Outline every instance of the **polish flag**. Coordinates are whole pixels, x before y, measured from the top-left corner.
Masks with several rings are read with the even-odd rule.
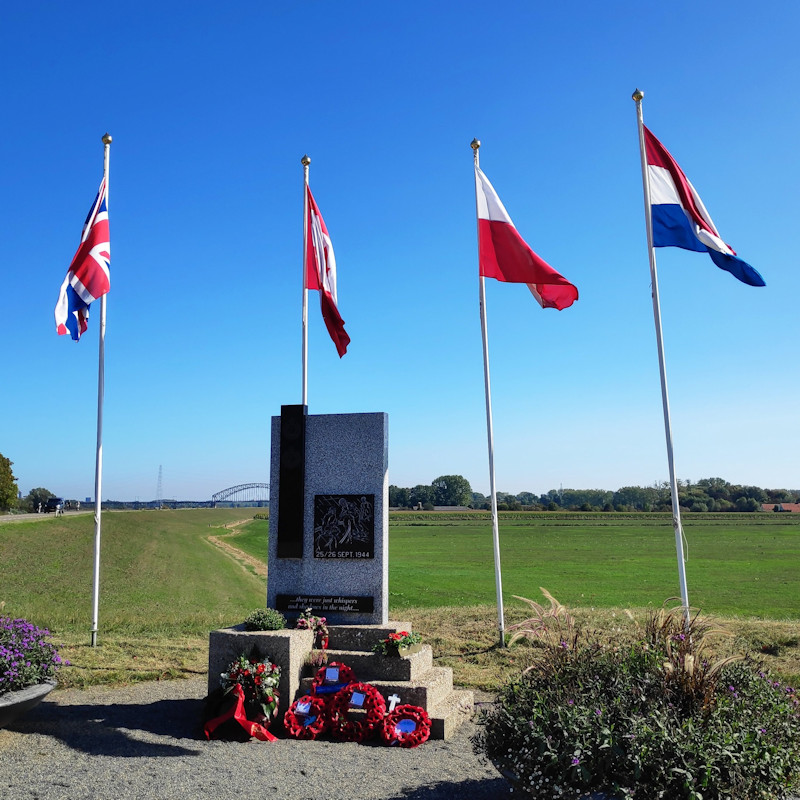
[[[351,340],[344,328],[344,323],[338,311],[337,301],[336,263],[332,245],[327,228],[309,187],[307,187],[308,210],[306,270],[306,288],[319,291],[322,314],[325,324],[340,357],[344,355]]]
[[[478,221],[480,274],[484,277],[494,278],[501,281],[526,284],[539,304],[544,308],[566,309],[578,299],[578,289],[530,249],[520,235],[490,182],[477,165],[475,169]]]

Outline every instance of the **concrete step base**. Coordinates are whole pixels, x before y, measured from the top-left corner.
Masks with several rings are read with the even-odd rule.
[[[389,698],[393,695],[397,695],[400,699],[400,703],[418,706],[426,710],[439,704],[444,703],[453,692],[452,669],[433,667],[416,680],[410,681],[382,680],[364,680],[359,672],[355,672],[358,681],[371,684],[376,687],[389,705]],[[313,678],[304,678],[301,682],[301,693],[306,694],[311,693]],[[343,658],[342,663],[350,664]]]
[[[401,657],[385,656],[372,652],[372,647],[393,632],[413,630],[409,622],[390,622],[385,625],[329,625],[329,646],[326,653],[328,663],[336,661],[351,667],[359,681],[372,684],[379,690],[389,706],[389,698],[396,695],[402,703],[424,708],[431,718],[431,739],[449,739],[461,723],[474,712],[473,692],[453,689],[451,668],[433,666],[433,653],[430,645],[423,645],[420,652]],[[319,668],[310,665],[314,635],[312,631],[295,629],[263,632],[245,632],[242,625],[211,632],[209,640],[209,694],[217,688],[221,671],[241,653],[255,652],[262,657],[269,657],[282,667],[278,719],[282,720],[286,708],[299,696],[310,693],[313,677]]]
[[[387,638],[390,633],[412,630],[410,622],[399,622],[391,621],[384,625],[328,625],[329,637],[329,647],[350,651],[360,651],[371,652],[374,645]]]
[[[431,719],[431,739],[438,739],[445,740],[451,738],[460,725],[471,718],[474,712],[474,699],[473,692],[468,690],[454,690],[444,701],[428,709],[428,713]]]
[[[360,682],[371,682],[379,680],[414,681],[433,667],[433,654],[430,645],[423,645],[422,651],[404,657],[386,656],[369,652],[334,649],[327,649],[328,662],[344,662],[355,672]]]
[[[433,666],[433,651],[429,645],[423,645],[421,651],[404,657],[385,656],[372,652],[373,646],[388,637],[389,633],[412,630],[411,623],[390,621],[385,625],[334,625],[328,627],[329,643],[326,653],[328,664],[335,661],[347,665],[353,670],[358,681],[375,686],[389,705],[391,696],[399,697],[400,704],[408,704],[424,708],[431,718],[431,739],[449,739],[462,722],[470,717],[474,710],[474,699],[472,691],[453,690],[452,669]],[[313,681],[312,677],[306,677],[301,680],[299,694],[310,693]]]

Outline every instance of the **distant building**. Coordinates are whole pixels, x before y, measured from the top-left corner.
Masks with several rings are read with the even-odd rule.
[[[762,504],[762,511],[773,511],[777,508],[778,512],[787,512],[800,513],[800,503],[770,503]]]

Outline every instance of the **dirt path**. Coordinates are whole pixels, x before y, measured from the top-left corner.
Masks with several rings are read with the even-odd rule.
[[[255,572],[257,576],[266,578],[267,574],[267,565],[258,559],[232,545],[227,539],[233,538],[240,533],[239,528],[243,525],[252,521],[252,518],[227,523],[222,526],[231,532],[219,535],[211,535],[207,537],[208,541],[220,549],[236,561],[243,569],[252,568]]]

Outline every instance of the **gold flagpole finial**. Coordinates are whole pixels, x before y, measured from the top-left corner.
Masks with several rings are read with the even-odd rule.
[[[643,91],[637,88],[632,94],[632,98],[635,102],[639,102],[643,99],[644,95]]]
[[[471,143],[470,145],[473,150],[477,153],[477,152],[481,145],[481,141],[476,138],[474,138]]]
[[[308,155],[304,155],[301,160],[301,162],[303,166],[307,166],[311,163],[311,159]]]
[[[103,136],[101,141],[105,144],[110,144],[112,141],[112,136],[107,131]]]

